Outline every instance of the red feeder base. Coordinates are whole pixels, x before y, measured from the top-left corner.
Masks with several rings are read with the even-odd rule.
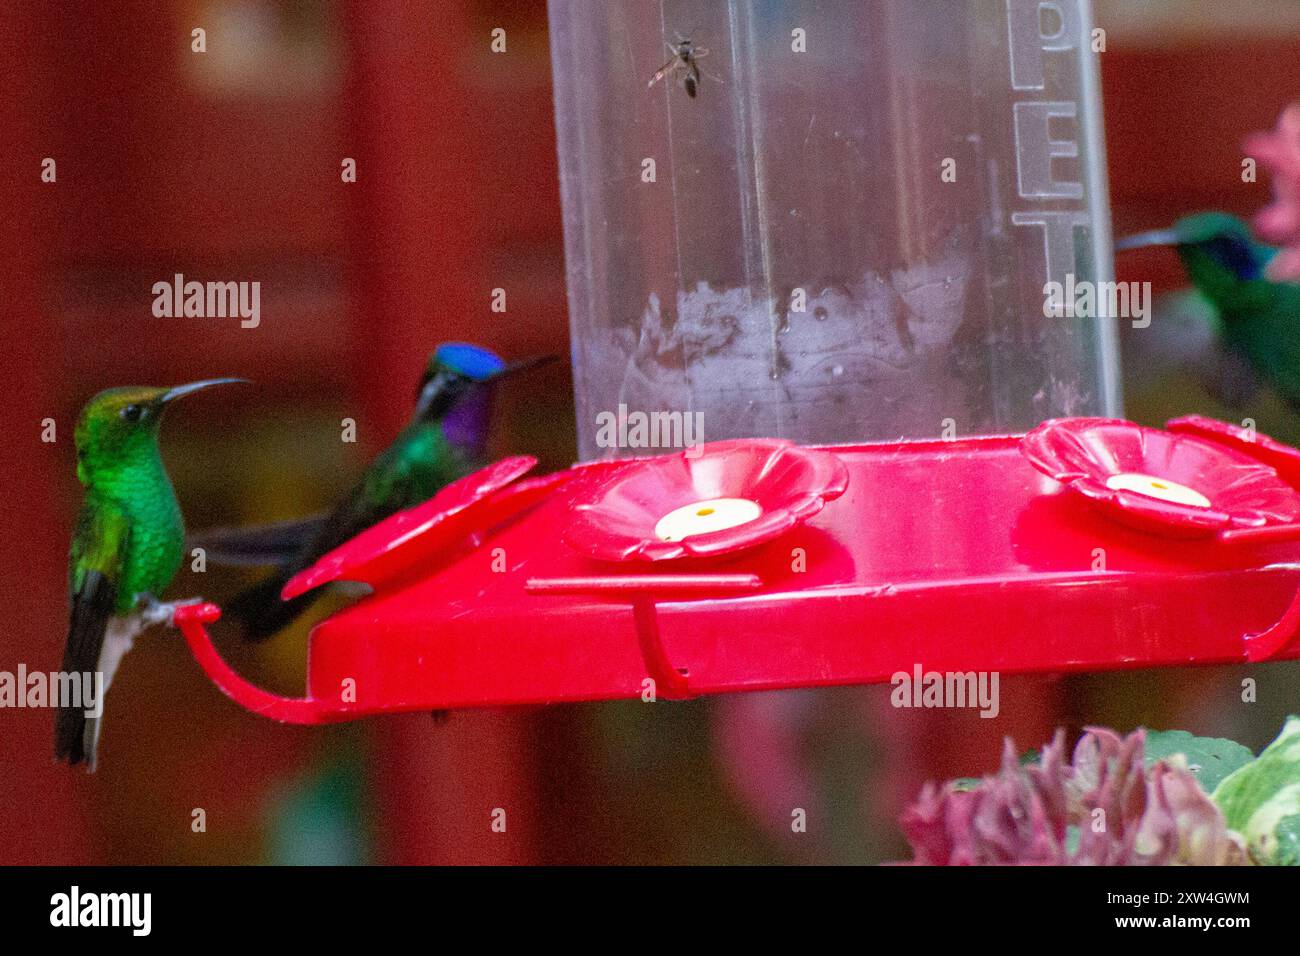
[[[589,464],[485,501],[475,530],[461,496],[456,519],[426,524],[456,530],[457,539],[392,540],[415,556],[410,567],[394,570],[395,551],[334,561],[366,581],[365,564],[384,563],[375,594],[320,623],[312,632],[305,699],[284,698],[251,685],[225,665],[203,627],[221,614],[213,604],[179,609],[176,618],[201,666],[232,700],[282,722],[321,723],[386,712],[642,697],[651,686],[658,697],[880,682],[920,665],[927,671],[1055,672],[1239,662],[1300,656],[1300,546],[1294,526],[1278,521],[1257,529],[1175,538],[1115,521],[1113,500],[1104,509],[1037,470],[1020,451],[1020,436],[830,447],[848,473],[847,491],[798,525],[749,549],[686,561],[604,562],[582,556],[562,542],[574,520],[573,505],[598,486],[646,465],[645,460]],[[1204,419],[1183,419],[1170,428],[1232,456],[1254,455],[1294,487],[1293,449]]]

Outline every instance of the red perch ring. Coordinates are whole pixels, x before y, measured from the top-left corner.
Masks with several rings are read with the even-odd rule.
[[[1269,464],[1225,444],[1197,436],[1144,427],[1123,420],[1094,418],[1048,420],[1022,438],[1020,450],[1036,469],[1090,500],[1111,518],[1142,530],[1177,537],[1203,537],[1230,530],[1300,522],[1300,496]]]
[[[842,495],[848,484],[848,470],[832,452],[803,448],[785,440],[756,439],[714,442],[678,453],[630,463],[603,480],[595,480],[578,494],[572,506],[573,520],[564,534],[565,543],[584,556],[607,561],[656,561],[690,557],[713,557],[750,548],[773,539],[819,513],[827,502]]]

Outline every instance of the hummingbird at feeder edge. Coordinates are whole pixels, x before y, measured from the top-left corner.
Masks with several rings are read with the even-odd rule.
[[[125,387],[101,391],[84,406],[75,428],[78,479],[85,490],[69,553],[70,620],[61,673],[72,675],[103,675],[88,717],[89,702],[61,701],[55,724],[55,757],[75,765],[84,761],[93,773],[101,727],[103,698],[122,659],[139,633],[152,624],[170,623],[175,604],[161,604],[157,598],[170,584],[181,565],[185,538],[182,514],[159,450],[159,432],[164,410],[176,399],[216,385],[245,381],[234,377],[198,381],[173,388]]]
[[[1177,331],[1182,338],[1210,340],[1199,358],[1216,360],[1214,367],[1200,370],[1209,389],[1228,404],[1240,406],[1264,383],[1270,386],[1293,408],[1300,410],[1300,284],[1272,279],[1265,272],[1278,249],[1255,240],[1247,223],[1229,213],[1207,212],[1185,217],[1169,228],[1129,236],[1114,243],[1116,252],[1157,245],[1174,246],[1195,289],[1210,307],[1210,311]],[[1185,341],[1172,347],[1185,354],[1189,349]]]
[[[393,514],[425,502],[451,482],[484,466],[490,422],[490,399],[493,387],[505,378],[555,359],[551,354],[507,364],[491,350],[465,343],[444,343],[431,355],[422,377],[412,418],[392,443],[373,460],[357,484],[332,511],[299,520],[252,528],[219,529],[191,537],[191,545],[203,547],[214,561],[228,565],[274,566],[274,573],[236,595],[224,608],[226,615],[240,622],[247,640],[263,641],[290,624],[315,600],[316,592],[281,601],[281,590],[293,576],[356,535]]]

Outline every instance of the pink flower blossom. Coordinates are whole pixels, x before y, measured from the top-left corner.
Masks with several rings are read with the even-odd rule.
[[[1272,174],[1273,201],[1255,215],[1253,226],[1258,236],[1265,241],[1283,247],[1267,268],[1269,277],[1281,281],[1300,280],[1300,102],[1283,109],[1274,130],[1252,134],[1244,142],[1245,152],[1266,166]]]
[[[1020,765],[1010,739],[1005,742],[1000,770],[966,791],[951,783],[940,788],[928,783],[915,803],[904,812],[900,821],[919,865],[1168,865],[1172,864],[1241,865],[1247,861],[1241,837],[1227,828],[1223,815],[1179,757],[1144,766],[1144,733],[1140,730],[1123,738],[1108,729],[1089,728],[1076,746],[1071,762],[1064,761],[1064,735],[1059,731],[1034,764]],[[1071,848],[1067,833],[1072,826],[1078,831],[1077,845]]]

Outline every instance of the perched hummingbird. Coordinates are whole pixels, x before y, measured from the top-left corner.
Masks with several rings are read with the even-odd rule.
[[[70,549],[69,585],[71,596],[70,622],[62,667],[63,674],[103,674],[100,695],[107,690],[122,657],[131,647],[135,636],[151,624],[169,622],[174,605],[159,604],[156,596],[165,590],[179,569],[185,544],[182,515],[159,449],[159,428],[165,409],[173,400],[212,386],[244,380],[224,378],[196,382],[174,388],[128,387],[101,391],[82,409],[75,431],[77,478],[86,489]],[[102,716],[87,717],[85,707],[62,706],[56,716],[55,757],[75,765],[85,759],[93,772]],[[102,697],[94,703],[102,711]]]
[[[1176,331],[1183,341],[1172,347],[1186,358],[1197,341],[1212,346],[1196,358],[1201,362],[1217,360],[1216,367],[1209,369],[1213,381],[1206,383],[1227,403],[1240,406],[1263,383],[1270,385],[1291,405],[1300,411],[1300,284],[1276,281],[1266,276],[1265,269],[1278,250],[1254,239],[1247,223],[1227,213],[1211,212],[1184,217],[1168,229],[1138,234],[1115,242],[1116,251],[1155,245],[1174,246],[1196,291],[1212,306],[1210,312],[1184,322]],[[1153,322],[1151,341],[1162,336]]]
[[[396,512],[424,502],[449,483],[485,465],[485,449],[488,437],[491,387],[505,377],[554,359],[553,355],[507,364],[492,351],[467,343],[445,343],[429,359],[420,384],[413,417],[393,442],[373,460],[358,483],[331,512],[296,521],[249,529],[223,529],[195,536],[190,543],[204,547],[211,559],[225,564],[274,565],[276,572],[237,595],[225,608],[227,615],[241,621],[247,640],[262,641],[288,625],[314,601],[315,592],[282,602],[281,591],[290,578],[354,536]]]

